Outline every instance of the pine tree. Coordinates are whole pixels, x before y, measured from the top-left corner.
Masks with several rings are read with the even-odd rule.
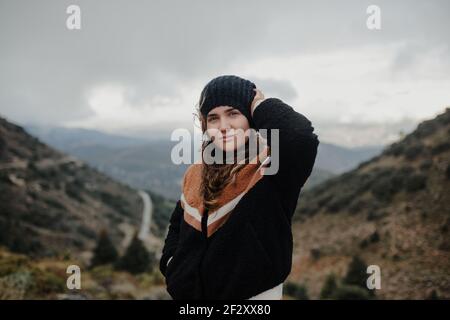
[[[358,256],[354,256],[352,260],[349,265],[347,273],[343,280],[343,284],[345,285],[358,287],[366,291],[371,298],[373,298],[375,294],[374,290],[368,289],[367,284],[367,280],[368,276],[367,271],[367,264]],[[365,297],[360,297],[363,298]]]
[[[336,276],[332,273],[327,276],[327,277],[323,286],[320,293],[320,298],[323,299],[333,299],[337,288],[337,285]]]
[[[117,251],[112,242],[108,234],[105,230],[102,230],[99,236],[96,248],[94,250],[94,255],[91,261],[91,267],[93,267],[110,263],[114,263],[117,259],[118,255]]]
[[[118,261],[116,265],[116,269],[121,270],[127,271],[134,274],[142,273],[148,271],[153,261],[152,257],[145,247],[141,240],[137,236],[136,232],[133,238],[125,253]]]
[[[367,266],[363,260],[358,256],[354,256],[352,260],[349,265],[347,273],[344,279],[343,278],[343,283],[350,285],[355,285],[363,288],[367,288],[366,283],[366,281],[368,276],[367,271]]]

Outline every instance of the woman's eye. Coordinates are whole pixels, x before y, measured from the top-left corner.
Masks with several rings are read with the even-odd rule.
[[[236,112],[231,112],[232,117],[233,116],[235,116],[239,115],[239,113],[235,111]]]

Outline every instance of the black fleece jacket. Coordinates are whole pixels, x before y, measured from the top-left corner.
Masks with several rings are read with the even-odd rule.
[[[268,98],[259,104],[252,115],[256,129],[279,129],[279,171],[274,175],[265,175],[244,195],[234,209],[229,219],[210,237],[190,226],[183,219],[184,212],[179,199],[172,214],[168,232],[160,261],[160,270],[165,277],[169,294],[175,299],[247,299],[284,282],[291,270],[293,243],[291,228],[291,220],[296,207],[301,189],[311,173],[315,160],[319,141],[309,120],[278,98]],[[271,146],[270,133],[266,142]]]

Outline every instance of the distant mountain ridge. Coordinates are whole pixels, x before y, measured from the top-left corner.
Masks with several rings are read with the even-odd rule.
[[[170,157],[171,149],[177,143],[169,140],[169,135],[166,140],[159,139],[149,140],[125,137],[113,135],[94,130],[54,127],[56,128],[46,128],[35,126],[26,126],[28,130],[53,147],[75,156],[87,162],[101,171],[115,178],[136,188],[142,188],[154,190],[159,194],[174,200],[179,197],[181,179],[188,165],[172,165]],[[305,186],[305,190],[333,176],[356,166],[361,162],[370,158],[382,150],[382,146],[361,147],[352,149],[321,142],[315,166],[312,174]]]

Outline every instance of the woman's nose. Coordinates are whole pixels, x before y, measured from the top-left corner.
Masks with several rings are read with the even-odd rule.
[[[225,130],[230,128],[230,125],[227,119],[225,118],[227,117],[221,117],[220,124],[220,130]]]

